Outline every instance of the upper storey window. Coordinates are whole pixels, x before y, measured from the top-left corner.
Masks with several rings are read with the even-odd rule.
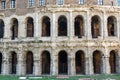
[[[29,7],[33,7],[34,5],[34,0],[29,0]]]
[[[83,4],[82,5],[84,4],[84,0],[79,0],[79,4]]]
[[[5,0],[2,0],[1,3],[1,9],[5,9]]]
[[[98,5],[103,5],[103,0],[98,0]]]
[[[45,5],[45,1],[43,0],[39,0],[39,4],[40,6]]]
[[[11,0],[11,8],[15,8],[15,0]]]
[[[118,6],[120,6],[120,0],[118,0]]]
[[[62,5],[63,4],[63,0],[58,0],[58,5]]]

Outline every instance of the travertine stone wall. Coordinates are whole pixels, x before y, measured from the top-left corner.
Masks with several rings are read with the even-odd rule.
[[[119,29],[120,23],[120,14],[119,7],[112,6],[69,6],[71,5],[52,6],[48,5],[48,6],[41,8],[30,9],[26,11],[27,10],[23,10],[23,13],[15,12],[17,10],[13,10],[13,11],[9,9],[4,12],[0,12],[1,16],[0,17],[4,22],[5,26],[4,32],[4,38],[0,40],[0,52],[1,52],[3,56],[2,63],[2,74],[7,75],[11,74],[11,67],[9,62],[9,56],[11,55],[11,51],[13,51],[17,53],[17,71],[16,75],[26,75],[26,55],[27,51],[31,51],[33,54],[34,61],[33,70],[33,75],[37,76],[42,75],[41,61],[41,55],[43,51],[48,51],[50,54],[51,61],[50,66],[50,75],[59,75],[58,68],[58,53],[63,50],[66,51],[68,60],[68,75],[76,75],[75,58],[75,53],[80,50],[84,51],[85,57],[85,74],[89,75],[94,74],[93,58],[93,54],[96,50],[101,52],[101,60],[102,62],[100,66],[101,68],[101,73],[107,74],[111,74],[110,67],[109,59],[111,50],[114,50],[117,56],[116,59],[116,73],[120,73],[120,58],[119,60],[120,52],[120,36],[119,38],[120,32],[120,27]],[[74,20],[76,16],[78,16],[79,15],[83,16],[84,22],[84,37],[83,35],[81,39],[76,36],[74,36]],[[97,38],[92,38],[91,31],[91,18],[96,15],[100,17],[100,36]],[[68,31],[67,36],[61,37],[58,36],[58,19],[60,15],[64,15],[67,19],[67,29]],[[51,36],[49,37],[43,37],[41,36],[42,32],[42,18],[47,15],[50,19],[51,27]],[[118,22],[116,23],[117,27],[116,31],[117,35],[115,36],[108,36],[107,23],[107,18],[110,16],[114,16]],[[34,37],[26,37],[26,19],[31,16],[34,20]],[[15,40],[11,40],[11,20],[15,17],[18,21],[18,36]]]

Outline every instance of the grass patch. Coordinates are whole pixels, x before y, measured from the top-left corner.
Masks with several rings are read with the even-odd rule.
[[[114,80],[120,80],[120,74],[112,74],[110,75],[102,74],[100,75],[84,75],[74,76],[70,76],[63,78],[65,77],[61,78],[60,78],[56,76],[41,76],[39,79],[39,77],[35,79],[32,77],[28,77],[28,75],[26,80],[77,80],[81,79],[82,80],[82,79],[85,80],[85,79],[82,78],[89,78],[91,80],[104,80],[102,79],[106,80],[104,79],[111,80],[109,79]],[[0,75],[0,80],[19,80],[19,77],[17,76],[6,76]]]
[[[6,76],[3,75],[0,75],[0,80],[19,80],[19,77],[17,76],[11,76],[13,75],[9,76],[4,75]]]
[[[28,80],[77,80],[81,79],[86,80],[82,78],[87,78],[91,80],[106,80],[104,79],[111,80],[120,80],[120,75],[118,74],[112,74],[110,75],[102,74],[100,75],[83,75],[75,76],[71,76],[68,78],[64,78],[50,77],[43,77],[40,79],[29,79],[28,77]]]

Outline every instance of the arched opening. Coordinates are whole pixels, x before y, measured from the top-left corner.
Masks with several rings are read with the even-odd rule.
[[[46,16],[45,16],[42,21],[42,36],[50,36],[50,18]]]
[[[80,51],[76,52],[75,58],[76,66],[76,74],[85,74],[85,56],[83,51]]]
[[[12,39],[13,40],[18,37],[18,20],[17,19],[13,19],[11,30],[12,34],[11,33],[12,37],[11,36]]]
[[[1,52],[0,55],[0,75],[2,71],[2,59],[3,57]]]
[[[58,70],[59,74],[67,74],[68,72],[68,62],[67,53],[64,51],[60,51],[58,57],[58,59],[59,63],[58,61],[59,72]]]
[[[99,35],[100,37],[100,18],[97,16],[93,16],[91,20],[91,26],[92,38],[98,38]]]
[[[17,62],[17,54],[14,52],[12,52],[11,55],[11,74],[16,74]]]
[[[2,19],[0,19],[0,38],[3,38],[4,36],[4,23]]]
[[[67,36],[67,20],[65,16],[60,16],[58,20],[58,36]]]
[[[27,37],[33,37],[34,35],[34,25],[33,18],[29,17],[27,20]]]
[[[50,74],[50,64],[51,60],[50,57],[50,53],[48,51],[44,51],[42,54],[42,74]]]
[[[26,73],[29,74],[33,74],[33,53],[30,51],[27,52],[26,61]]]
[[[75,35],[76,37],[77,35],[80,39],[83,35],[84,37],[84,27],[83,29],[84,25],[83,17],[81,16],[77,16],[75,19],[74,25]]]
[[[114,16],[110,16],[109,18],[108,16],[107,23],[108,35],[109,36],[116,36],[117,32],[117,22],[115,17]]]
[[[110,69],[111,73],[116,73],[116,52],[115,51],[111,51],[110,54],[109,61],[110,65]]]
[[[99,51],[94,51],[93,54],[93,65],[94,73],[96,74],[100,74],[101,72],[101,62],[102,64],[101,59],[101,52]]]

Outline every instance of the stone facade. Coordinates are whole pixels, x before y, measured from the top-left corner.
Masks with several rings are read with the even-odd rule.
[[[78,3],[73,0],[65,0],[64,5],[57,5],[57,1],[48,0],[46,3],[49,5],[39,6],[37,1],[35,6],[31,8],[28,7],[28,0],[17,0],[16,5],[17,7],[13,9],[9,8],[10,4],[10,0],[6,0],[7,5],[5,10],[0,10],[0,27],[2,26],[1,30],[3,30],[0,34],[0,64],[1,68],[0,73],[4,75],[14,74],[19,75],[31,75],[38,76],[47,74],[51,75],[68,74],[66,75],[88,74],[86,75],[97,74],[102,74],[120,73],[120,58],[119,60],[120,54],[120,28],[119,29],[120,23],[120,9],[117,5],[116,0],[114,3],[115,6],[110,6],[112,5],[106,4],[112,0],[104,0],[104,5],[98,5],[93,1],[97,0],[92,0],[91,5],[87,4],[86,0],[85,1],[85,5],[78,5]],[[73,2],[74,4],[69,5]]]

